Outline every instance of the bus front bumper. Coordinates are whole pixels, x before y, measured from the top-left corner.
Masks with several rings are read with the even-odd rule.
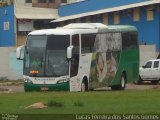
[[[26,92],[29,91],[69,91],[69,82],[60,83],[56,84],[33,84],[29,82],[24,82],[24,89]]]

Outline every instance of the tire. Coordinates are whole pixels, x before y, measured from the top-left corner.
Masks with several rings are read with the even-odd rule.
[[[151,81],[152,84],[157,85],[159,82],[159,80],[158,80]]]
[[[126,78],[124,74],[122,74],[120,82],[120,85],[112,86],[111,87],[112,90],[124,90],[126,87]]]
[[[126,76],[125,78],[124,74],[122,74],[121,79],[120,90],[124,90],[126,87]]]
[[[114,85],[116,86],[111,86],[111,89],[114,90],[120,90],[118,85]]]
[[[83,80],[82,84],[81,85],[81,92],[84,92],[88,90],[88,81],[87,80]]]
[[[81,87],[81,92],[85,92],[86,91],[86,87],[84,86],[86,86],[84,82],[82,82]]]
[[[135,81],[135,84],[142,84],[143,80],[140,76],[139,74],[139,78],[138,81]]]

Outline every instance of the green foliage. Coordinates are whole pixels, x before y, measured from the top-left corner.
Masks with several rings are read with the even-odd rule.
[[[74,106],[81,107],[85,106],[84,105],[84,103],[79,101],[75,102],[74,101]]]
[[[64,107],[64,103],[63,103],[59,101],[52,101],[52,100],[48,102],[47,105],[49,107]]]

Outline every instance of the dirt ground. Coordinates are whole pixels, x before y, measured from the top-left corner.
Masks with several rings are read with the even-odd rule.
[[[12,84],[10,85],[6,84],[8,85],[4,84],[0,84],[0,92],[3,93],[1,92],[6,93],[11,93],[20,92],[24,92],[24,89],[23,84],[13,85]],[[126,86],[126,90],[144,90],[151,89],[155,89],[159,88],[160,90],[160,85],[155,85],[145,82],[147,83],[143,83],[139,85],[133,84],[127,84]],[[107,87],[98,89],[96,90],[111,90],[111,88]]]

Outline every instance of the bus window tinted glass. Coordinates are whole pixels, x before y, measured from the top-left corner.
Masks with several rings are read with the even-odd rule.
[[[137,32],[124,32],[126,33],[122,33],[122,45],[123,49],[132,48],[137,48],[138,46],[138,42],[137,38],[138,40],[137,35],[138,37]]]
[[[52,36],[48,36],[47,49],[50,50],[66,50],[69,45],[69,35],[50,35]]]
[[[29,47],[46,47],[47,40],[47,36],[28,36],[27,45]]]
[[[82,48],[81,46],[82,50],[82,53],[91,53],[93,50],[93,48],[95,40],[96,35],[94,34],[83,34],[81,40],[81,44]]]

